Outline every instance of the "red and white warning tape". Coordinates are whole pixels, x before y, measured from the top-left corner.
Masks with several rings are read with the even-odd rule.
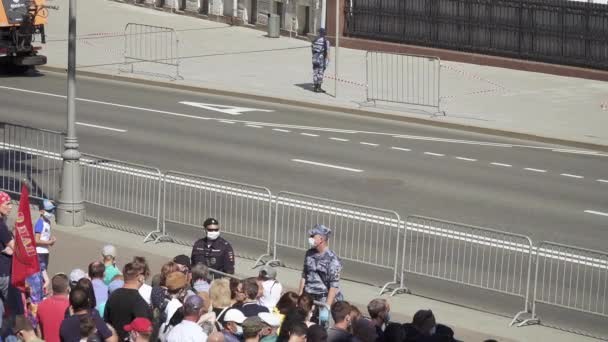
[[[339,78],[337,79],[334,77],[330,75],[325,75],[324,78],[327,79],[337,80],[339,82],[357,86],[362,87],[368,87],[364,84],[360,83],[342,79]]]

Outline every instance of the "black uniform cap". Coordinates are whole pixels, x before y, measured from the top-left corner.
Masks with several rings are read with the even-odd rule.
[[[210,225],[219,225],[219,223],[216,219],[212,218],[209,218],[204,221],[203,226],[205,228],[209,226]]]

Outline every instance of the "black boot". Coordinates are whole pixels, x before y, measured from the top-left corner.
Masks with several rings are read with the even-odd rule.
[[[323,88],[322,90],[320,83],[318,86],[318,91],[316,92],[322,93],[326,93],[326,92]]]
[[[317,93],[317,91],[318,93],[320,88],[318,84],[314,84],[313,92]]]

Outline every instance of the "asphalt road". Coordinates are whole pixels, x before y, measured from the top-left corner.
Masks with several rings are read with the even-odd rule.
[[[161,168],[266,186],[274,192],[289,191],[395,210],[403,217],[412,214],[428,216],[528,235],[535,241],[547,240],[605,251],[606,227],[608,223],[608,201],[605,194],[608,187],[608,156],[557,152],[553,149],[573,150],[571,148],[396,122],[266,103],[79,77],[78,94],[78,133],[82,151]],[[59,74],[47,73],[37,76],[0,78],[1,121],[65,131],[65,77]],[[265,111],[246,111],[239,115],[179,103],[184,101],[260,109]]]

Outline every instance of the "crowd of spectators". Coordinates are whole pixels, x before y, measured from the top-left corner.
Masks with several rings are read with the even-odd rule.
[[[411,323],[399,324],[391,321],[391,307],[386,299],[378,298],[369,303],[364,313],[347,301],[336,301],[330,308],[331,323],[312,319],[317,304],[309,294],[283,290],[283,285],[276,279],[277,271],[267,265],[260,269],[258,277],[239,279],[235,277],[213,279],[208,268],[203,264],[191,265],[191,259],[184,255],[177,256],[163,265],[147,285],[150,269],[145,258],[136,256],[119,271],[115,264],[116,250],[113,246],[104,246],[100,260],[92,261],[88,266],[88,273],[76,268],[68,275],[62,273],[56,274],[50,279],[51,293],[38,305],[34,319],[28,319],[27,315],[17,315],[11,333],[23,341],[132,341],[141,342],[148,341],[179,342],[184,341],[273,342],[320,341],[341,342],[355,341],[360,342],[393,341],[414,342],[455,341],[451,329],[436,322],[431,310],[421,310],[415,314]],[[105,278],[106,269],[114,275]]]
[[[257,277],[241,279],[234,276],[234,253],[229,243],[219,237],[219,223],[214,218],[204,221],[208,236],[196,242],[191,256],[179,255],[165,263],[154,277],[145,257],[136,256],[121,269],[116,265],[117,249],[109,244],[102,248],[99,259],[89,262],[86,272],[78,268],[68,274],[58,273],[49,278],[46,267],[49,260],[48,249],[56,240],[50,233],[50,224],[35,231],[36,240],[50,241],[42,252],[48,254],[40,260],[45,266],[40,273],[28,277],[26,291],[20,294],[8,285],[0,293],[0,308],[4,308],[0,341],[57,342],[105,341],[158,342],[222,341],[233,342],[325,342],[455,342],[453,329],[437,323],[432,310],[417,311],[411,322],[400,324],[391,320],[391,307],[386,299],[376,298],[367,305],[365,314],[346,300],[339,287],[339,276],[342,266],[337,256],[327,247],[331,229],[318,225],[310,231],[310,250],[306,253],[304,270],[298,292],[287,291],[277,279],[277,271],[268,265],[262,266]],[[11,211],[4,195],[0,192],[0,247],[5,258],[11,257],[11,234],[6,232],[6,215]],[[11,274],[0,269],[0,286]],[[49,217],[46,213],[52,206],[46,205],[41,211],[41,220]],[[221,270],[208,268],[209,264],[218,266]]]

